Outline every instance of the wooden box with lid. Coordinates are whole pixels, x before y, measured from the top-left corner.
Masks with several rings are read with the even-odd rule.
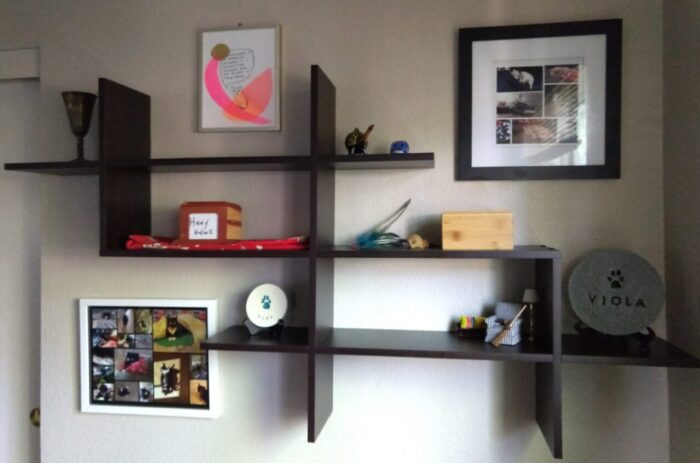
[[[513,231],[513,216],[511,212],[448,212],[442,214],[442,246],[444,250],[512,250],[514,246]]]

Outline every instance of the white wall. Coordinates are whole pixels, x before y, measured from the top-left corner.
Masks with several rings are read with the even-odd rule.
[[[30,424],[28,412],[39,405],[39,359],[40,319],[39,315],[40,269],[40,209],[41,183],[38,178],[17,173],[0,171],[0,308],[3,330],[0,339],[0,411],[0,462],[37,461],[39,454],[39,431]],[[40,122],[39,83],[37,79],[18,79],[4,80],[0,77],[0,163],[17,162],[39,154],[39,142],[35,135],[35,129]],[[3,60],[6,56],[0,51],[0,67],[7,71],[3,77],[14,77],[18,75],[16,67]]]
[[[59,91],[71,89],[96,91],[97,77],[105,76],[151,94],[153,156],[308,153],[309,65],[319,63],[336,84],[338,143],[351,128],[376,123],[369,150],[383,151],[391,139],[407,138],[414,151],[435,151],[436,168],[428,171],[340,173],[337,182],[337,241],[341,243],[386,215],[410,196],[414,203],[394,231],[400,233],[434,224],[443,210],[508,209],[515,211],[517,244],[542,243],[562,249],[566,276],[581,254],[599,247],[619,247],[640,253],[662,272],[664,266],[662,171],[662,80],[658,72],[662,64],[662,6],[660,1],[335,1],[282,1],[154,2],[76,2],[5,5],[0,16],[0,41],[15,46],[42,46],[42,147],[46,159],[71,159],[75,145],[66,127]],[[50,178],[43,199],[42,274],[42,457],[44,462],[139,461],[162,457],[166,447],[183,460],[269,462],[440,461],[551,461],[550,454],[534,421],[532,371],[528,366],[485,362],[336,357],[334,411],[316,444],[306,444],[306,359],[292,355],[229,353],[221,357],[224,414],[216,421],[83,415],[78,412],[77,298],[90,296],[155,297],[217,297],[220,301],[222,327],[244,318],[241,303],[252,284],[276,280],[297,291],[302,304],[307,296],[297,261],[98,258],[98,187],[96,178]],[[463,27],[611,18],[624,18],[623,71],[622,180],[602,181],[454,182],[457,29]],[[517,296],[527,282],[517,275],[519,267],[490,262],[393,262],[356,261],[336,263],[336,325],[443,329],[449,317]],[[662,369],[564,367],[564,461],[669,461],[666,372]],[[197,30],[235,25],[281,24],[282,28],[283,92],[283,132],[268,134],[196,134]],[[176,208],[182,199],[223,198],[241,202],[251,223],[250,235],[298,233],[307,221],[304,174],[175,174],[153,177],[154,232],[173,232]],[[87,141],[88,156],[96,154],[95,129]],[[653,326],[664,334],[664,318]]]
[[[698,146],[700,142],[698,127],[700,123],[700,91],[695,78],[700,72],[700,2],[683,0],[664,4],[664,152],[666,264],[669,339],[695,356],[700,356],[700,345],[696,339],[700,328],[700,314],[697,309],[700,302],[700,290],[697,284],[700,277],[700,209],[696,203],[700,194]],[[700,370],[684,371],[672,370],[669,375],[671,461],[675,463],[696,462],[700,456],[700,406],[696,403],[687,403],[688,394],[696,394],[700,387]]]

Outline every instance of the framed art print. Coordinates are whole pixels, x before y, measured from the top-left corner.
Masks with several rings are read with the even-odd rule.
[[[216,300],[124,299],[80,299],[81,391],[81,412],[177,416],[211,418],[218,415],[218,367],[216,353],[201,349],[201,342],[215,332]]]
[[[280,87],[279,26],[258,28],[238,28],[227,30],[213,30],[200,33],[199,50],[199,121],[198,128],[200,132],[215,131],[280,131]]]
[[[459,37],[458,145],[456,164],[456,180],[578,179],[585,178],[620,178],[621,33],[622,20],[615,20],[461,29]]]

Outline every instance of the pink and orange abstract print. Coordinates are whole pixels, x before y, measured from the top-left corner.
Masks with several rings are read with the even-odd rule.
[[[229,48],[221,43],[211,49],[211,60],[207,63],[204,73],[204,80],[207,91],[212,100],[220,107],[227,118],[259,125],[265,125],[271,122],[261,115],[266,109],[271,99],[273,88],[273,77],[271,68],[266,68],[247,85],[231,97],[226,91],[219,76],[221,63],[229,54]]]

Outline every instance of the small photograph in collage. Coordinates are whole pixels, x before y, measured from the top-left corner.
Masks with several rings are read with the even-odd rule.
[[[563,64],[559,65],[555,65],[545,66],[545,83],[549,84],[566,83],[577,83],[579,80],[579,65],[575,64]]]
[[[512,122],[509,120],[496,120],[496,144],[510,144],[512,137]]]
[[[201,311],[181,310],[153,310],[153,349],[157,352],[201,353],[200,343],[206,338],[206,312]]]
[[[115,378],[114,373],[114,349],[93,349],[91,366],[92,370],[92,381],[95,385],[103,383],[114,383]]]
[[[120,402],[139,402],[139,382],[133,382],[117,381],[115,387],[116,388],[115,401]]]
[[[541,92],[536,92],[532,93],[499,93],[497,96],[497,102],[496,113],[498,118],[512,118],[516,117],[520,118],[529,117],[542,117],[543,113],[543,101]]]
[[[117,310],[109,308],[110,309],[92,309],[92,315],[91,320],[92,322],[91,327],[94,329],[102,329],[117,330]]]
[[[93,400],[100,402],[114,402],[114,384],[108,383],[102,383],[97,385],[93,390]]]
[[[191,379],[204,380],[208,379],[207,355],[196,355],[192,354],[190,360],[190,375]]]
[[[115,376],[118,381],[148,381],[152,378],[153,364],[153,353],[149,350],[139,349],[116,349],[114,361],[115,363]]]
[[[119,333],[134,333],[134,309],[118,309],[117,312],[117,322],[118,326],[117,328]]]
[[[152,335],[132,334],[119,334],[118,341],[118,348],[143,349],[152,349]]]
[[[152,349],[152,335],[146,335],[136,334],[134,336],[135,344],[135,348],[140,349]]]
[[[579,106],[578,97],[578,85],[569,84],[567,85],[545,85],[545,116],[550,117],[575,117]]]
[[[136,309],[134,312],[134,332],[138,334],[152,334],[152,314],[150,309]]]
[[[190,403],[193,405],[208,405],[209,401],[209,395],[208,382],[205,380],[190,380],[189,389],[190,387]]]
[[[513,122],[513,144],[551,144],[557,142],[557,123],[556,119],[515,119]]]
[[[154,387],[152,382],[139,382],[139,402],[144,403],[152,403],[154,399]]]
[[[541,91],[543,84],[543,66],[510,66],[508,67],[497,67],[497,92],[511,92],[534,91]]]
[[[135,335],[131,334],[121,333],[118,336],[118,348],[135,348],[136,346],[135,339]]]
[[[118,345],[117,329],[92,329],[92,348],[116,348]]]
[[[187,359],[175,354],[156,354],[154,365],[154,399],[157,401],[182,402],[187,403],[187,400],[183,400],[184,396],[189,395],[188,382],[182,380],[189,376],[188,365],[182,361]]]

